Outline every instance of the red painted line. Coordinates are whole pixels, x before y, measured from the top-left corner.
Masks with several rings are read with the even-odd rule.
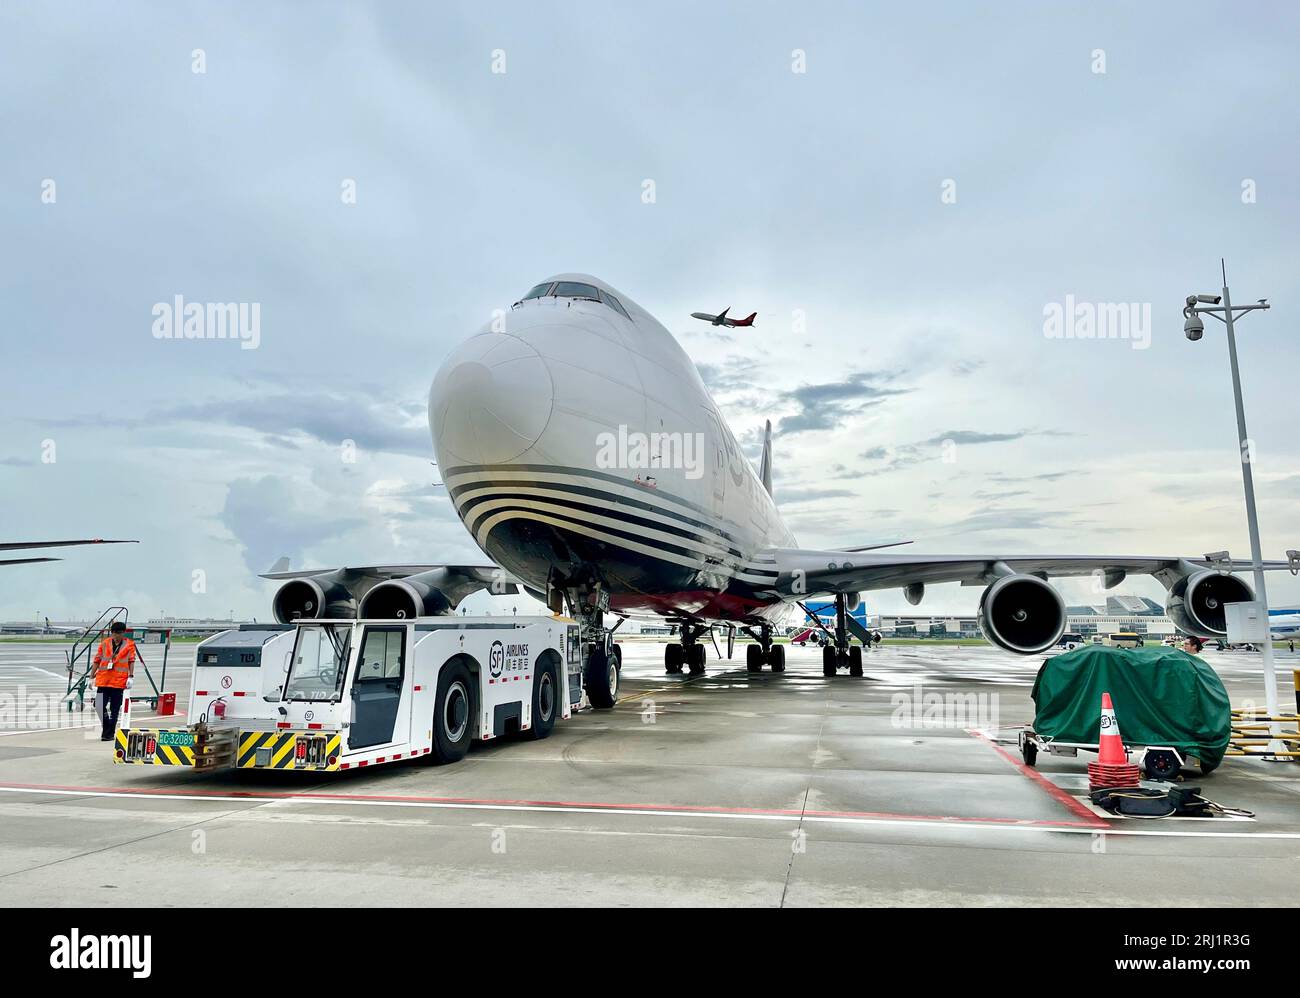
[[[1092,813],[1087,811],[1088,822],[1056,820],[940,815],[922,815],[875,811],[830,811],[695,805],[593,802],[557,800],[507,799],[285,791],[193,790],[179,787],[157,788],[71,786],[63,785],[0,783],[4,789],[108,793],[120,796],[174,796],[280,800],[370,802],[398,802],[509,807],[514,806],[593,809],[613,812],[636,811],[658,811],[685,814],[721,814],[824,818],[869,819],[936,823],[1000,825],[1052,828],[1057,827],[1109,827]],[[369,763],[362,761],[356,765],[362,768]]]
[[[980,731],[967,728],[967,733],[982,741],[1018,770],[1023,775],[1035,782],[1050,795],[1074,814],[1084,819],[1090,827],[1110,828],[1110,823],[1101,818],[1042,774],[1008,752],[1001,746]]]

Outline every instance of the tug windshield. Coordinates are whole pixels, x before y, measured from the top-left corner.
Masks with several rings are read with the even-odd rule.
[[[284,700],[337,701],[340,697],[350,651],[351,626],[342,624],[299,625],[284,694]]]

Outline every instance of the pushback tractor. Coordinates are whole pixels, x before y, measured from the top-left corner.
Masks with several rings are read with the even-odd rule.
[[[547,617],[446,617],[411,620],[313,620],[284,625],[244,625],[203,640],[196,651],[188,727],[149,727],[133,725],[127,700],[114,744],[114,761],[120,764],[188,767],[198,770],[258,769],[340,771],[423,757],[440,763],[461,760],[474,740],[491,740],[518,733],[538,740],[586,704],[581,675],[579,629],[572,620]]]

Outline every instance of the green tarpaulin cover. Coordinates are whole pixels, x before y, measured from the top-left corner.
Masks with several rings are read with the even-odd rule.
[[[1120,731],[1126,745],[1168,746],[1199,759],[1206,772],[1219,764],[1228,746],[1231,732],[1231,711],[1228,693],[1216,673],[1202,659],[1174,648],[1160,647],[1126,649],[1091,645],[1047,659],[1039,670],[1031,695],[1037,708],[1033,728],[1040,736],[1054,741],[1095,744],[1099,741],[1101,699],[1103,691],[1111,694]]]

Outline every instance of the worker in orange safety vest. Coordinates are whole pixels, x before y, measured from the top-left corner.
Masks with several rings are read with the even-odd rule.
[[[135,643],[125,633],[125,622],[118,620],[111,625],[110,634],[101,641],[93,659],[96,689],[96,710],[102,720],[101,741],[113,740],[125,692],[131,685],[137,655]]]

